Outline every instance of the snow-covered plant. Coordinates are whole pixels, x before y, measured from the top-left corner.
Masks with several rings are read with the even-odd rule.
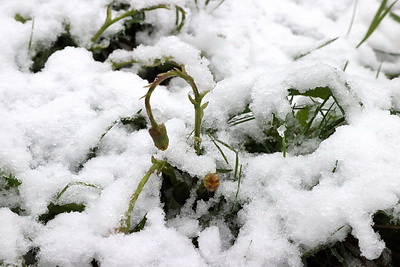
[[[195,112],[194,129],[194,148],[198,156],[201,154],[201,139],[200,135],[201,131],[201,123],[204,113],[205,108],[208,106],[208,102],[201,104],[202,100],[209,91],[200,92],[194,80],[186,71],[183,64],[180,69],[176,68],[165,73],[158,74],[158,75],[155,81],[149,85],[149,89],[145,97],[145,102],[146,110],[150,120],[152,127],[148,130],[154,142],[155,146],[161,150],[167,149],[169,141],[165,125],[163,124],[158,124],[155,120],[152,111],[150,103],[150,98],[152,93],[158,85],[167,79],[174,77],[179,77],[186,81],[192,88],[193,96],[188,95],[190,102],[193,104]]]
[[[400,187],[399,171],[400,161],[400,101],[399,84],[400,62],[397,52],[400,28],[397,1],[355,1],[354,10],[349,9],[352,0],[325,1],[205,0],[90,0],[84,1],[2,0],[0,12],[0,189],[0,266],[320,266],[397,266]]]

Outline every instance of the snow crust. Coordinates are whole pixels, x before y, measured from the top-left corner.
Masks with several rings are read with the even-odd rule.
[[[156,26],[153,33],[143,32],[137,36],[142,43],[132,51],[115,50],[104,63],[94,60],[90,51],[91,38],[104,22],[108,0],[73,1],[25,0],[0,0],[0,170],[13,173],[20,181],[19,196],[12,195],[12,199],[0,196],[0,263],[21,265],[25,254],[32,248],[38,248],[38,266],[89,266],[94,258],[104,266],[303,266],[301,256],[305,253],[353,235],[358,241],[362,255],[369,259],[378,259],[386,245],[374,230],[372,216],[380,209],[388,212],[400,219],[400,117],[389,110],[400,110],[400,79],[388,79],[384,74],[399,74],[400,59],[376,51],[396,51],[400,42],[400,24],[386,18],[370,39],[358,49],[355,48],[365,33],[379,5],[378,1],[360,1],[351,31],[347,34],[352,14],[352,0],[325,1],[291,0],[274,1],[252,0],[211,1],[207,6],[205,0],[146,1],[142,0],[120,1],[138,9],[160,4],[179,5],[187,12],[186,22],[180,33],[173,34],[175,10],[155,10],[145,19]],[[225,222],[217,220],[207,227],[200,227],[199,218],[208,212],[212,202],[198,201],[196,211],[186,204],[179,216],[167,220],[160,198],[161,178],[153,174],[141,193],[132,216],[132,223],[137,224],[146,215],[147,223],[142,231],[126,235],[116,233],[133,191],[151,165],[151,156],[165,161],[199,179],[215,171],[223,161],[221,154],[207,135],[202,135],[205,153],[197,157],[189,137],[193,129],[194,106],[186,99],[191,88],[175,77],[167,86],[158,86],[152,97],[152,106],[157,120],[165,122],[171,144],[167,151],[156,151],[146,129],[130,132],[115,121],[145,111],[141,97],[146,94],[147,81],[138,76],[138,66],[128,70],[112,70],[112,63],[134,61],[142,67],[166,59],[185,66],[201,91],[210,91],[203,100],[210,102],[204,114],[203,127],[216,130],[219,139],[239,150],[239,159],[244,168],[238,195],[238,182],[222,178],[215,196],[242,203],[243,207],[237,214],[240,231],[235,239]],[[239,149],[246,136],[260,137],[266,124],[275,117],[284,120],[291,111],[287,90],[295,88],[302,93],[318,87],[329,87],[345,111],[347,124],[339,127],[329,138],[317,144],[311,153],[292,153],[252,154]],[[41,71],[34,74],[29,70],[35,50],[51,46],[67,26],[80,47],[68,47],[52,54]],[[74,185],[58,200],[60,204],[72,202],[86,204],[85,211],[59,214],[45,225],[37,221],[58,193],[70,182],[93,183],[97,188]],[[254,120],[232,127],[226,122],[247,108],[251,109]],[[232,169],[236,153],[221,145]],[[81,165],[89,150],[98,145],[98,155]],[[105,37],[123,28],[122,21],[106,30]],[[18,202],[25,211],[19,216],[10,210]],[[336,37],[340,38],[319,50],[315,48]],[[29,20],[24,23],[15,20],[16,13]],[[192,194],[187,203],[195,200]],[[381,74],[376,75],[382,63]]]

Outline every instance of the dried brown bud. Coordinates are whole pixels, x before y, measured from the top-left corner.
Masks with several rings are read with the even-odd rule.
[[[164,124],[160,124],[162,125],[158,125],[149,129],[149,133],[153,140],[155,146],[159,149],[164,151],[165,150],[168,148],[169,140],[167,133],[166,128]]]
[[[206,189],[212,192],[216,191],[220,184],[220,181],[218,175],[214,173],[210,173],[205,176],[203,180],[203,183]]]

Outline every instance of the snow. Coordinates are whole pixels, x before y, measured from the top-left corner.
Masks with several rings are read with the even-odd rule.
[[[89,266],[94,258],[103,266],[302,266],[302,254],[353,235],[358,240],[361,253],[368,259],[377,259],[386,245],[373,228],[373,214],[382,209],[399,219],[400,175],[400,117],[389,112],[400,109],[399,78],[389,79],[384,74],[399,74],[400,63],[397,57],[381,55],[376,49],[393,52],[398,48],[400,24],[387,17],[367,42],[356,49],[379,5],[378,1],[359,1],[352,30],[347,35],[354,2],[350,0],[326,1],[290,0],[274,1],[252,0],[211,1],[207,6],[205,0],[134,0],[126,1],[90,0],[86,1],[0,0],[0,172],[14,174],[22,185],[7,191],[0,180],[0,264],[21,265],[25,254],[32,248],[38,248],[38,266]],[[329,87],[344,111],[346,124],[336,128],[335,133],[325,140],[305,140],[309,145],[296,150],[289,147],[285,159],[281,153],[248,153],[242,143],[249,137],[261,142],[266,125],[275,117],[283,123],[292,110],[287,91],[295,88],[301,93],[319,87]],[[209,91],[201,103],[210,102],[204,112],[203,125],[214,137],[228,144],[230,148],[218,143],[228,162],[224,160],[210,137],[202,133],[203,155],[197,155],[193,148],[194,109],[187,96],[192,93],[189,85],[179,78],[173,78],[168,85],[161,85],[153,92],[151,103],[156,120],[166,124],[170,143],[166,151],[156,150],[146,128],[130,131],[118,120],[138,114],[147,118],[142,96],[146,94],[148,82],[137,74],[141,67],[153,64],[170,60],[184,67],[202,92]],[[210,200],[196,200],[196,191],[192,190],[179,215],[173,218],[166,216],[161,196],[163,177],[153,173],[139,197],[132,214],[131,225],[137,225],[145,215],[148,220],[141,231],[128,234],[118,233],[118,229],[132,194],[151,165],[151,157],[164,161],[200,180],[220,168],[235,170],[236,152],[243,169],[240,186],[227,174],[220,174],[221,185]],[[155,26],[137,34],[139,45],[131,51],[115,49],[105,62],[94,61],[90,50],[92,37],[104,22],[107,5],[111,3],[128,3],[136,9],[167,3],[172,8],[155,10],[147,14],[145,22]],[[67,26],[79,47],[67,47],[52,54],[40,72],[31,73],[32,58],[39,49],[51,46]],[[63,204],[71,202],[85,204],[84,212],[61,213],[45,224],[38,219],[46,212],[50,203]],[[180,33],[175,32],[175,10],[172,5],[180,5],[186,12],[186,22]],[[255,119],[232,127],[227,121],[248,108]],[[234,212],[238,233],[234,233],[222,213],[238,203],[242,209]],[[105,39],[122,29],[124,22],[118,22],[104,32]],[[57,201],[55,196],[72,181],[93,184],[96,188],[78,184],[72,185]],[[278,136],[290,138],[290,126],[279,123]],[[221,197],[228,203],[218,214],[209,215]],[[133,67],[113,71],[112,64],[133,61]],[[97,146],[96,156],[88,160],[87,153]],[[340,38],[321,49],[317,47],[336,37]],[[28,20],[24,23],[15,20],[16,13]],[[13,211],[17,204],[23,211],[19,214]],[[203,221],[208,215],[211,219],[207,225]],[[381,64],[380,76],[376,77]]]

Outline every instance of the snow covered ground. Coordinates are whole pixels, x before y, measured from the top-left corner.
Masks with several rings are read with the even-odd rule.
[[[382,209],[395,218],[400,218],[400,118],[396,113],[400,108],[400,83],[398,78],[388,79],[400,73],[399,57],[382,52],[399,52],[400,24],[387,16],[367,42],[356,48],[364,36],[381,2],[359,0],[351,29],[354,0],[323,1],[295,0],[210,0],[86,0],[0,0],[0,170],[4,181],[0,181],[0,255],[1,264],[21,265],[31,249],[36,247],[38,266],[90,266],[94,258],[101,266],[303,266],[302,255],[352,235],[358,240],[362,256],[373,260],[380,256],[386,245],[372,226],[372,216]],[[157,87],[151,99],[154,116],[167,127],[170,144],[166,151],[156,150],[146,129],[128,130],[119,120],[139,113],[147,119],[144,102],[148,81],[138,76],[140,66],[113,70],[112,64],[134,60],[147,67],[158,60],[167,59],[184,66],[202,92],[210,90],[203,100],[210,103],[204,111],[202,139],[203,155],[197,156],[193,147],[194,109],[187,96],[192,90],[181,78],[173,78],[168,85]],[[104,22],[107,8],[112,3],[130,3],[131,8],[139,9],[167,3],[171,8],[146,11],[145,22],[154,26],[137,33],[136,40],[140,45],[132,51],[114,50],[105,62],[94,61],[91,50],[91,39]],[[130,197],[151,165],[151,157],[166,161],[177,169],[199,179],[177,216],[166,216],[162,196],[163,179],[153,173],[140,195],[132,214],[132,225],[138,224],[146,214],[147,221],[142,231],[126,234],[116,232],[128,207]],[[317,88],[329,88],[330,98],[313,97],[314,101],[337,105],[335,115],[342,115],[344,120],[327,139],[293,131],[295,106],[316,106],[305,94]],[[51,46],[67,28],[79,47],[67,47],[52,54],[41,71],[34,73],[30,70],[37,52]],[[218,169],[232,169],[229,173],[220,174],[220,186],[211,198],[196,199],[196,188],[207,173],[216,173]],[[39,220],[51,203],[59,205],[73,203],[86,206],[83,212],[60,213],[45,224]],[[244,144],[249,140],[262,144],[268,131],[274,131],[282,147],[281,151],[253,151]],[[227,207],[241,207],[223,214],[235,216],[234,220],[210,212],[221,198]],[[186,11],[186,20],[180,32],[176,31],[174,4]],[[102,36],[110,36],[124,28],[122,19],[106,30]],[[235,125],[231,121],[247,109],[251,120]],[[5,177],[15,177],[19,185],[13,187]],[[87,155],[94,146],[97,154],[88,160]],[[296,89],[297,95],[290,100],[290,89]],[[60,197],[56,197],[67,184],[71,185]],[[315,120],[322,123],[325,117],[318,115]],[[215,140],[228,144],[232,150]],[[326,42],[338,38],[322,47]]]

